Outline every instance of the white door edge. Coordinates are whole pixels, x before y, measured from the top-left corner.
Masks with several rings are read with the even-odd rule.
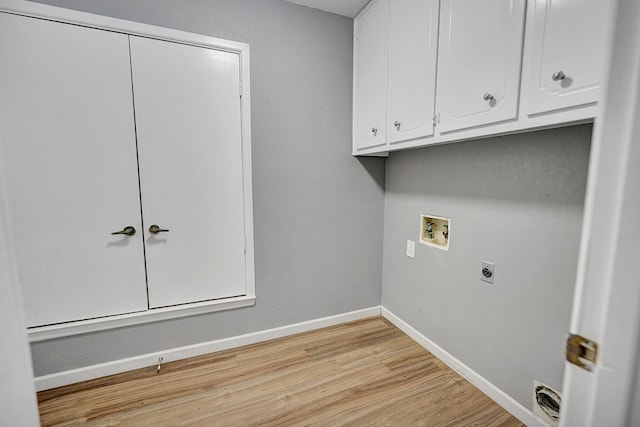
[[[39,426],[39,416],[34,384],[30,349],[27,339],[21,292],[15,275],[16,267],[11,249],[8,213],[5,209],[4,170],[2,162],[3,157],[0,152],[0,322],[2,326],[0,335],[3,345],[3,349],[0,353],[0,378],[2,378],[2,387],[0,387],[0,425]],[[2,132],[0,128],[0,141],[2,138]]]
[[[612,45],[612,56],[602,109],[595,123],[579,263],[570,333],[578,334],[595,341],[600,345],[594,372],[589,372],[570,364],[566,364],[563,391],[564,400],[561,412],[561,426],[629,425],[629,412],[633,406],[633,387],[635,383],[640,329],[640,281],[637,269],[640,258],[640,223],[640,94],[640,28],[636,25],[640,18],[640,6],[635,0],[619,0],[618,7]]]

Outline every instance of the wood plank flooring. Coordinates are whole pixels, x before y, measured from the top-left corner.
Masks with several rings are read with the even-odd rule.
[[[238,426],[259,425],[272,426],[305,425],[335,426],[340,425],[369,426],[523,426],[520,422],[382,317],[375,317],[267,342],[170,363],[164,364],[160,374],[152,367],[45,391],[38,393],[41,421],[43,426]]]

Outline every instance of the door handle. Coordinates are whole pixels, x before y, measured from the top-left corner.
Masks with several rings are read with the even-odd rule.
[[[122,229],[122,230],[110,233],[113,235],[124,235],[131,236],[135,235],[136,231],[136,229],[132,226],[127,226]]]
[[[163,232],[169,232],[169,230],[167,229],[162,229],[157,225],[154,224],[149,227],[149,232],[154,235]]]

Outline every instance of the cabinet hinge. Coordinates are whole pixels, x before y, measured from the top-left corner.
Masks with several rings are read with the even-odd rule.
[[[588,371],[592,371],[595,365],[598,351],[598,343],[578,335],[570,334],[567,339],[566,348],[566,360],[571,363],[576,365]]]
[[[438,113],[433,116],[433,125],[434,127],[438,125],[440,120],[440,114]]]
[[[246,255],[247,247],[247,242],[246,237],[244,237],[242,238],[243,250]]]
[[[243,83],[241,79],[239,82],[239,94],[240,98],[242,98],[243,92]]]

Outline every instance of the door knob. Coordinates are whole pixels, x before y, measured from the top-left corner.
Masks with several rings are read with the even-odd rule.
[[[487,101],[490,101],[495,99],[493,95],[490,93],[485,93],[483,99]]]
[[[399,130],[401,125],[401,123],[402,122],[396,121],[394,122],[394,126],[395,126],[397,130]]]
[[[127,226],[122,229],[122,230],[115,232],[110,233],[113,235],[124,235],[131,236],[135,235],[136,231],[136,229],[132,226]]]
[[[552,79],[555,81],[560,81],[565,79],[566,77],[565,73],[563,71],[559,70],[552,75]]]
[[[154,224],[149,227],[149,232],[154,235],[163,232],[169,232],[169,230],[167,229],[162,229],[157,225]]]

